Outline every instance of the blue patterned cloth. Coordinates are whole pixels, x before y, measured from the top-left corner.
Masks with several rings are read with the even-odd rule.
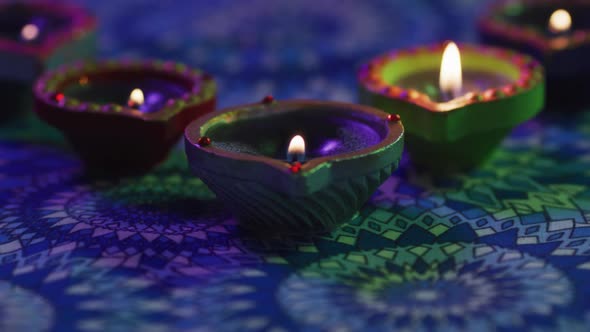
[[[182,150],[174,151],[165,163],[147,175],[117,180],[87,179],[78,160],[56,132],[21,123],[0,129],[0,331],[508,331],[588,331],[590,317],[590,114],[544,114],[516,129],[486,165],[468,174],[436,179],[413,171],[407,161],[382,185],[356,218],[328,235],[264,238],[241,233],[233,217],[199,179],[189,173]],[[364,59],[387,49],[448,39],[475,40],[474,21],[483,4],[475,0],[356,1],[347,0],[91,1],[84,1],[100,18],[101,55],[155,57],[182,61],[212,72],[219,81],[221,106],[252,102],[270,93],[280,98],[299,97],[356,101],[355,67]]]

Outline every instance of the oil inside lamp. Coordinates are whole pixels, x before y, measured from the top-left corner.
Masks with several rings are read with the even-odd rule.
[[[296,134],[291,140],[288,147],[287,156],[287,161],[290,163],[295,161],[301,163],[305,161],[305,142],[302,136]]]
[[[550,17],[548,26],[550,31],[555,34],[562,33],[566,32],[570,30],[572,24],[572,20],[571,16],[568,11],[563,9],[559,9],[554,11]]]
[[[462,69],[460,52],[458,47],[454,42],[450,42],[446,46],[442,56],[439,78],[439,88],[445,100],[448,100],[456,98],[462,94]]]
[[[142,90],[138,88],[134,88],[130,94],[128,101],[128,106],[131,107],[139,107],[144,104],[144,95]]]
[[[30,23],[25,25],[24,25],[22,29],[21,30],[21,38],[25,41],[32,41],[36,39],[39,35],[39,27],[34,24]]]

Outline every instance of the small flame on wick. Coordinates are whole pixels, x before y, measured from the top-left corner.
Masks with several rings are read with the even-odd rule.
[[[288,147],[287,156],[287,162],[292,162],[295,158],[295,161],[303,162],[305,158],[305,142],[302,136],[296,134],[291,140]]]
[[[144,95],[142,90],[138,88],[135,88],[131,93],[129,97],[128,104],[129,107],[135,107],[143,105],[144,101]]]
[[[453,42],[449,42],[445,48],[442,57],[439,79],[439,87],[443,95],[451,96],[451,99],[460,95],[462,90],[462,69],[460,52],[458,46]]]
[[[568,31],[571,27],[572,23],[572,18],[568,11],[563,9],[559,9],[554,11],[550,17],[549,22],[549,30],[554,33],[560,33]]]
[[[37,38],[39,34],[39,28],[34,24],[25,24],[21,30],[21,35],[22,39],[27,41],[31,41]]]

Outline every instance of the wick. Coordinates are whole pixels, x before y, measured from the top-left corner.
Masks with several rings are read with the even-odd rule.
[[[287,153],[287,162],[290,163],[296,162],[303,163],[305,162],[305,153]]]
[[[440,90],[440,95],[443,102],[448,102],[464,95],[463,89],[461,86],[461,88],[454,90]]]
[[[455,93],[451,91],[441,91],[441,98],[443,102],[447,102],[456,98]]]

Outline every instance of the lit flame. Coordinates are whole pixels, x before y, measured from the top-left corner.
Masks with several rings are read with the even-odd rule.
[[[144,95],[142,90],[138,88],[137,88],[133,90],[132,91],[129,97],[128,104],[130,107],[139,106],[143,104],[144,102]]]
[[[549,30],[554,33],[559,33],[567,31],[571,28],[572,23],[572,19],[568,11],[563,9],[559,9],[554,11],[550,17],[549,22]]]
[[[288,162],[291,162],[295,158],[296,161],[302,162],[304,161],[305,153],[305,142],[302,136],[298,135],[295,135],[291,140],[289,144],[287,154],[287,158]]]
[[[443,95],[449,95],[454,98],[460,95],[462,88],[462,71],[460,51],[455,43],[449,42],[445,48],[442,57],[439,80],[439,87]]]
[[[25,24],[21,30],[21,38],[27,41],[31,41],[37,38],[39,34],[39,28],[34,24]]]

